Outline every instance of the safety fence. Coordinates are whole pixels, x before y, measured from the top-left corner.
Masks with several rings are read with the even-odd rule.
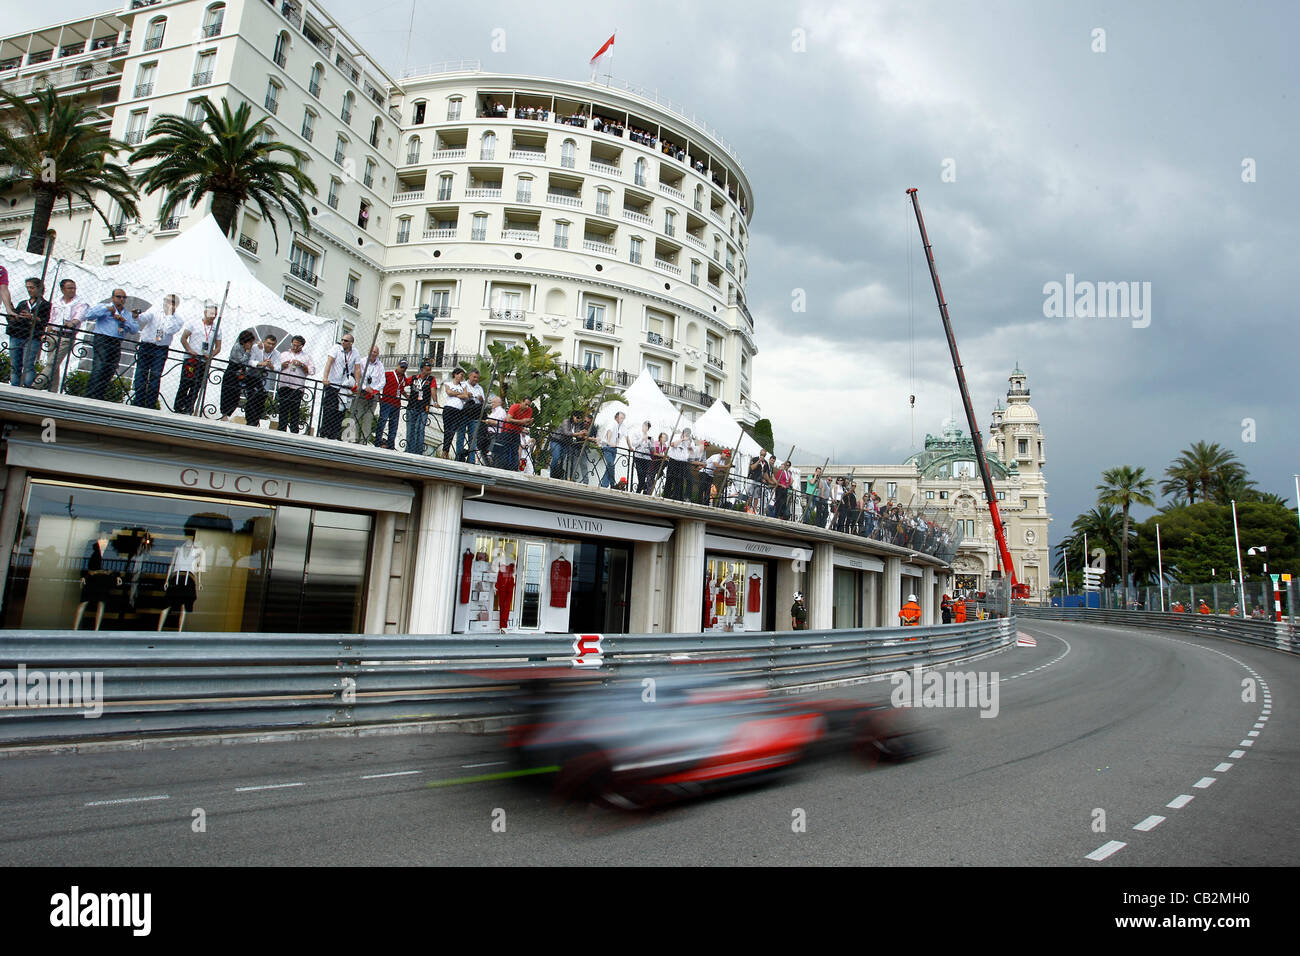
[[[578,649],[573,635],[467,637],[125,632],[8,631],[0,633],[0,674],[16,691],[0,707],[0,744],[8,745],[364,725],[504,716],[526,693],[525,680],[562,672],[600,683],[640,679],[669,669],[703,669],[789,693],[982,655],[1015,642],[1015,622],[1010,618],[961,625],[845,631],[764,632],[735,636],[650,634],[605,636],[595,660],[590,640],[580,648],[589,667],[574,664]],[[38,680],[44,689],[41,702],[34,700],[30,687]]]
[[[1135,610],[1129,611],[1081,608],[1040,607],[1017,605],[1014,612],[1028,620],[1055,620],[1120,625],[1126,627],[1140,627],[1170,629],[1233,640],[1295,654],[1300,652],[1300,629],[1288,621],[1274,622],[1259,620],[1243,620],[1222,616],[1186,613],[1165,613]]]
[[[1276,591],[1271,580],[1258,578],[1241,582],[1230,576],[1223,580],[1186,583],[1166,583],[1163,587],[1153,586],[1108,587],[1090,592],[1076,592],[1066,596],[1054,594],[1051,603],[1071,607],[1090,607],[1098,609],[1139,610],[1176,613],[1181,610],[1242,618],[1272,620],[1279,609],[1283,615],[1292,616],[1300,593],[1300,582],[1293,580],[1287,582],[1279,581]]]

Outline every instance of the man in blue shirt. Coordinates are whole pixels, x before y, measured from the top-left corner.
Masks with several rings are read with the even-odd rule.
[[[110,302],[94,306],[86,313],[86,324],[95,334],[93,346],[93,363],[88,385],[85,393],[86,397],[103,400],[106,396],[109,383],[116,373],[120,364],[121,344],[124,335],[137,333],[140,328],[135,317],[125,311],[126,293],[123,289],[114,289]]]

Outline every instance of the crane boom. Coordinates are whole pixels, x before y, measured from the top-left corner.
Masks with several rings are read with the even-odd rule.
[[[917,195],[917,189],[913,187],[907,190],[914,208],[955,372],[972,438],[1003,568],[1011,583],[1011,597],[1016,598],[1028,597],[1029,586],[1018,583],[1008,547],[982,439],[975,416],[951,324],[947,305],[942,290],[930,243],[926,231]]]

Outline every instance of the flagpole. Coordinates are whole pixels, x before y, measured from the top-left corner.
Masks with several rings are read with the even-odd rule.
[[[606,84],[608,89],[610,86],[610,82],[612,75],[612,63],[615,50],[617,29],[614,29],[612,36],[615,42],[611,44],[609,55],[609,60],[607,64]]]
[[[1158,569],[1161,612],[1164,613],[1165,607],[1163,588],[1163,576],[1162,553],[1159,523],[1156,523],[1156,532],[1158,556]]]

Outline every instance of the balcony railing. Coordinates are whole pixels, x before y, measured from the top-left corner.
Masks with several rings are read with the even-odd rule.
[[[159,232],[170,232],[179,231],[179,217],[173,216],[159,222]]]
[[[505,309],[491,309],[489,312],[489,320],[494,321],[523,322],[527,321],[527,312],[523,310]]]
[[[125,222],[119,222],[110,225],[109,230],[110,239],[119,239],[124,237],[129,224]]]
[[[304,124],[301,130],[301,137],[310,143],[313,139],[314,135],[314,130],[310,125]]]
[[[163,36],[150,36],[145,38],[143,50],[147,52],[158,49],[163,45]]]
[[[706,248],[704,240],[689,232],[682,233],[684,240],[702,250]]]
[[[393,203],[413,202],[423,200],[425,192],[422,188],[418,190],[411,190],[394,193]]]
[[[290,267],[290,274],[295,277],[313,286],[318,286],[318,276],[309,270],[310,269],[295,262],[291,262]]]
[[[433,152],[432,158],[440,160],[459,160],[465,158],[466,148],[439,149]]]
[[[567,235],[558,234],[554,236],[553,245],[554,248],[567,249],[569,244],[568,237]]]
[[[610,206],[608,202],[597,202],[595,209],[596,214],[601,216],[608,217],[610,216]]]
[[[706,355],[706,361],[708,364],[721,370],[725,368],[723,359],[710,353]]]
[[[364,91],[372,100],[375,104],[381,107],[385,105],[383,94],[370,83],[366,82],[363,87]]]
[[[345,292],[344,296],[344,300],[346,304],[355,309],[359,309],[359,298],[351,292]]]
[[[270,96],[267,96],[264,101],[265,108],[272,114],[276,114],[278,110],[278,101],[274,98]]]
[[[660,333],[649,331],[646,334],[647,344],[673,350],[675,347],[674,341],[670,338],[666,338]]]
[[[54,51],[52,50],[43,51],[29,55],[28,62],[29,65],[38,65],[53,60]]]
[[[675,237],[676,231],[674,225],[670,223],[666,223],[663,230],[665,235],[669,237]]]
[[[614,245],[600,241],[588,239],[584,239],[583,244],[584,250],[612,256],[616,254],[616,248]]]
[[[342,165],[346,154],[342,148],[337,148],[334,157],[334,162],[337,164]]]
[[[516,196],[516,203],[521,204],[529,204],[532,202],[531,197],[531,188],[523,185],[522,185],[517,189]]]
[[[283,51],[273,53],[273,62],[278,66],[285,69],[287,62],[287,57]]]
[[[244,234],[240,234],[238,241],[239,247],[256,255],[258,250],[258,244],[256,240]]]
[[[659,191],[682,201],[685,201],[685,195],[681,190],[661,181],[659,184]]]
[[[143,141],[145,134],[145,129],[134,129],[126,131],[125,142],[129,145],[138,145]]]
[[[509,158],[513,160],[519,160],[529,162],[544,162],[546,155],[545,150],[541,149],[519,148],[512,148],[509,152]]]
[[[320,90],[320,83],[313,81],[309,82],[308,89],[309,93],[315,98],[319,98]]]
[[[622,171],[619,167],[595,160],[591,160],[588,165],[590,170],[609,175],[621,177]]]
[[[327,204],[332,208],[337,210],[339,205],[339,196],[334,193],[330,193],[327,197]]]
[[[350,124],[352,116],[352,112],[345,107],[341,110],[340,117],[345,124]]]
[[[502,238],[510,241],[533,242],[539,242],[539,231],[514,228],[504,228],[502,231]]]
[[[706,283],[709,290],[720,295],[722,290],[719,284],[714,282],[711,280],[706,280]]]
[[[299,5],[288,2],[284,2],[280,9],[282,15],[295,27],[302,27],[301,9]]]
[[[311,27],[304,25],[302,31],[305,38],[320,50],[327,55],[332,51],[332,45],[328,39],[317,34]]]
[[[410,150],[406,153],[405,162],[406,165],[414,165],[418,163],[420,153],[418,149],[414,150]]]
[[[622,211],[623,218],[635,222],[651,226],[652,222],[650,216],[625,207]]]
[[[613,322],[609,320],[590,318],[584,320],[583,329],[607,334],[615,334],[615,326]]]
[[[213,71],[206,71],[193,74],[191,87],[197,87],[211,83],[214,75]]]
[[[202,33],[205,38],[211,38],[220,35],[222,31],[223,22],[216,22],[203,27]]]
[[[499,199],[502,195],[502,190],[500,187],[492,188],[474,187],[476,188],[466,188],[465,193],[466,198],[491,199]]]
[[[154,84],[152,82],[148,83],[137,84],[134,89],[134,97],[139,98],[146,97],[152,94]]]
[[[427,240],[437,240],[456,239],[458,229],[454,227],[441,227],[437,228],[427,229],[423,231],[423,238]]]
[[[654,266],[663,271],[679,276],[681,275],[681,268],[667,260],[656,257],[654,260]]]
[[[580,197],[571,196],[550,192],[548,192],[546,198],[548,203],[573,207],[580,208],[582,203]]]

